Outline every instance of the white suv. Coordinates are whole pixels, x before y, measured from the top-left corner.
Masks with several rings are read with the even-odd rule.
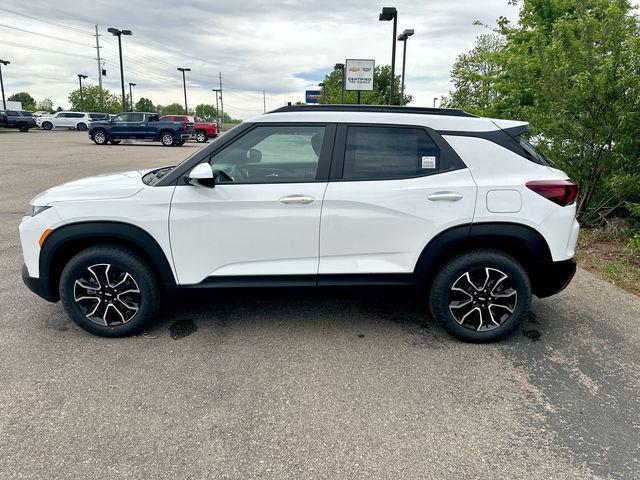
[[[22,277],[30,289],[49,301],[61,300],[69,316],[83,328],[97,335],[120,336],[137,333],[155,317],[163,295],[191,289],[269,286],[296,286],[403,285],[412,288],[427,301],[436,320],[451,334],[468,341],[492,341],[513,332],[530,307],[531,296],[545,297],[564,289],[576,271],[573,257],[579,227],[576,221],[576,185],[533,150],[520,135],[529,128],[525,122],[479,118],[458,110],[420,108],[325,105],[286,107],[245,122],[174,167],[107,175],[75,181],[46,191],[32,200],[32,213],[21,221],[20,232],[25,264]]]
[[[64,128],[75,129],[79,131],[86,131],[89,125],[92,120],[89,114],[80,112],[58,112],[52,115],[37,117],[36,122],[38,126],[45,130],[51,130],[55,128]]]

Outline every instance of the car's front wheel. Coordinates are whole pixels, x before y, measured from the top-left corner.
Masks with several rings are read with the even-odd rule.
[[[98,145],[103,145],[107,144],[108,140],[108,137],[105,131],[101,130],[98,130],[93,133],[92,138],[94,142]]]
[[[45,130],[52,130],[53,126],[54,125],[50,122],[46,121],[42,123],[42,128]]]
[[[158,280],[149,266],[140,260],[140,256],[131,250],[120,246],[102,245],[88,248],[74,256],[65,267],[61,275],[59,288],[61,301],[69,317],[79,326],[89,332],[99,336],[118,337],[131,335],[139,332],[148,325],[158,312],[161,298]]]
[[[509,255],[495,250],[475,250],[457,256],[446,262],[437,273],[431,285],[429,298],[431,311],[434,317],[447,332],[462,340],[474,342],[489,342],[498,340],[512,333],[522,322],[529,309],[531,300],[531,286],[529,278],[522,265]]]
[[[197,131],[199,132],[196,132],[195,138],[197,142],[202,143],[206,142],[208,140],[208,136],[206,132],[202,131]]]

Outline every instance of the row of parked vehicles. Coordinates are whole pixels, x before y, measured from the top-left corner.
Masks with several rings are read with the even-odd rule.
[[[146,112],[126,112],[116,115],[111,115],[107,113],[62,111],[54,114],[43,112],[0,110],[0,126],[8,128],[16,128],[23,132],[27,132],[30,128],[39,127],[45,130],[52,130],[60,128],[74,129],[80,131],[89,131],[90,138],[96,143],[102,145],[109,143],[118,144],[122,139],[136,140],[159,141],[166,146],[178,146],[184,144],[189,138],[201,143],[218,136],[218,123],[199,120],[197,117],[185,115],[168,115],[160,116],[156,113]]]

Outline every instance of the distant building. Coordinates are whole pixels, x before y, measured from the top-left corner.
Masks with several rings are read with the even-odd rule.
[[[9,110],[22,110],[22,106],[21,102],[11,101],[6,101],[6,109]],[[0,100],[0,107],[2,106],[2,102]]]

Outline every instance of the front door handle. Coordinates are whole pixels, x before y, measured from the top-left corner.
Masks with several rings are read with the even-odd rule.
[[[456,192],[446,191],[438,192],[428,195],[427,198],[431,201],[436,201],[455,202],[461,200],[464,196],[461,194]]]
[[[306,205],[314,202],[314,198],[308,195],[297,194],[288,196],[279,199],[280,202],[287,205]]]

